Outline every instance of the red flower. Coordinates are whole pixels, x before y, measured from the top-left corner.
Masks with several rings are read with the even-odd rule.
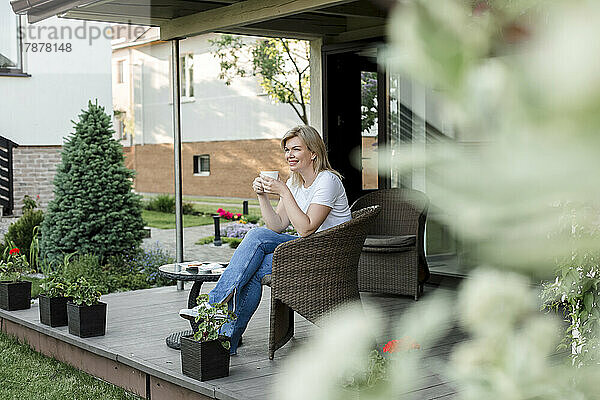
[[[221,214],[225,212],[224,211],[222,208],[218,208],[220,209],[217,209],[217,213]]]
[[[397,340],[391,340],[384,346],[383,351],[384,352],[392,353],[403,350],[420,349],[420,344],[408,337]]]
[[[242,216],[242,214],[238,213],[236,215],[238,218]]]
[[[21,251],[17,248],[14,248],[10,250],[9,253],[11,255],[15,254],[19,254],[20,252]]]
[[[387,352],[392,353],[396,351],[396,348],[399,341],[397,340],[391,340],[384,346],[383,351],[383,352]]]

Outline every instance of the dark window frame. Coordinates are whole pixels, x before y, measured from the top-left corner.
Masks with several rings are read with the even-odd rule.
[[[126,83],[125,76],[125,59],[123,59],[117,61],[117,84],[119,84]]]
[[[198,155],[193,155],[193,174],[197,176],[210,176],[210,154],[202,154]]]
[[[0,67],[0,76],[28,77],[32,76],[24,72],[23,63],[23,42],[21,33],[22,21],[20,15],[15,15],[17,22],[17,28],[15,33],[17,41],[18,49],[18,68],[4,68]]]
[[[185,53],[180,55],[180,88],[181,98],[191,100],[195,99],[194,92],[194,82],[193,71],[194,65],[193,63],[194,53]],[[189,71],[189,74],[186,72]],[[186,64],[186,60],[188,61]]]

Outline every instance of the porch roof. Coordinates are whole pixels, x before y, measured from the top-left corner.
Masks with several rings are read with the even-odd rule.
[[[16,14],[27,15],[29,23],[34,23],[56,15],[67,18],[106,22],[160,26],[162,40],[187,37],[209,32],[221,32],[265,36],[292,37],[304,39],[323,38],[328,42],[344,42],[359,39],[383,37],[385,33],[385,21],[392,2],[388,0],[381,0],[377,3],[367,0],[207,0],[12,0],[11,5]]]

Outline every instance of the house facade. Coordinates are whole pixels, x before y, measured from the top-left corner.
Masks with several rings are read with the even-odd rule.
[[[257,78],[253,76],[233,79],[229,86],[219,77],[219,61],[211,53],[211,41],[220,35],[212,33],[191,37],[180,42],[181,73],[182,175],[184,195],[236,197],[254,197],[250,184],[261,169],[280,170],[284,179],[287,169],[280,146],[280,139],[287,130],[301,122],[289,105],[275,102],[264,92]],[[113,101],[116,134],[124,146],[127,156],[127,165],[136,171],[135,190],[142,193],[172,193],[174,188],[173,136],[172,117],[172,92],[170,74],[170,44],[159,40],[158,28],[142,28],[133,36],[126,26],[114,27],[116,35],[112,45]],[[247,36],[249,42],[256,40]]]
[[[112,109],[110,51],[110,24],[50,18],[36,24],[28,24],[24,17],[16,16],[7,1],[0,5],[0,94],[0,120],[0,136],[12,143],[9,156],[7,148],[0,149],[0,157],[4,161],[0,183],[0,197],[8,204],[8,198],[12,200],[14,210],[4,209],[20,214],[24,195],[38,198],[44,208],[53,197],[53,180],[60,157],[60,151],[65,137],[73,131],[73,121],[90,100],[104,106],[109,114]]]

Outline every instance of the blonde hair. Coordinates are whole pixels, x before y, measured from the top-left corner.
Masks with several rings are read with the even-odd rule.
[[[330,171],[341,179],[342,179],[342,175],[331,167],[328,159],[326,147],[323,140],[316,129],[307,125],[299,125],[287,131],[281,141],[281,148],[284,149],[288,140],[294,137],[299,137],[307,147],[310,152],[314,153],[316,157],[313,161],[314,172],[317,174],[322,171]],[[297,186],[304,184],[304,181],[301,175],[297,172],[291,171],[292,185]]]

